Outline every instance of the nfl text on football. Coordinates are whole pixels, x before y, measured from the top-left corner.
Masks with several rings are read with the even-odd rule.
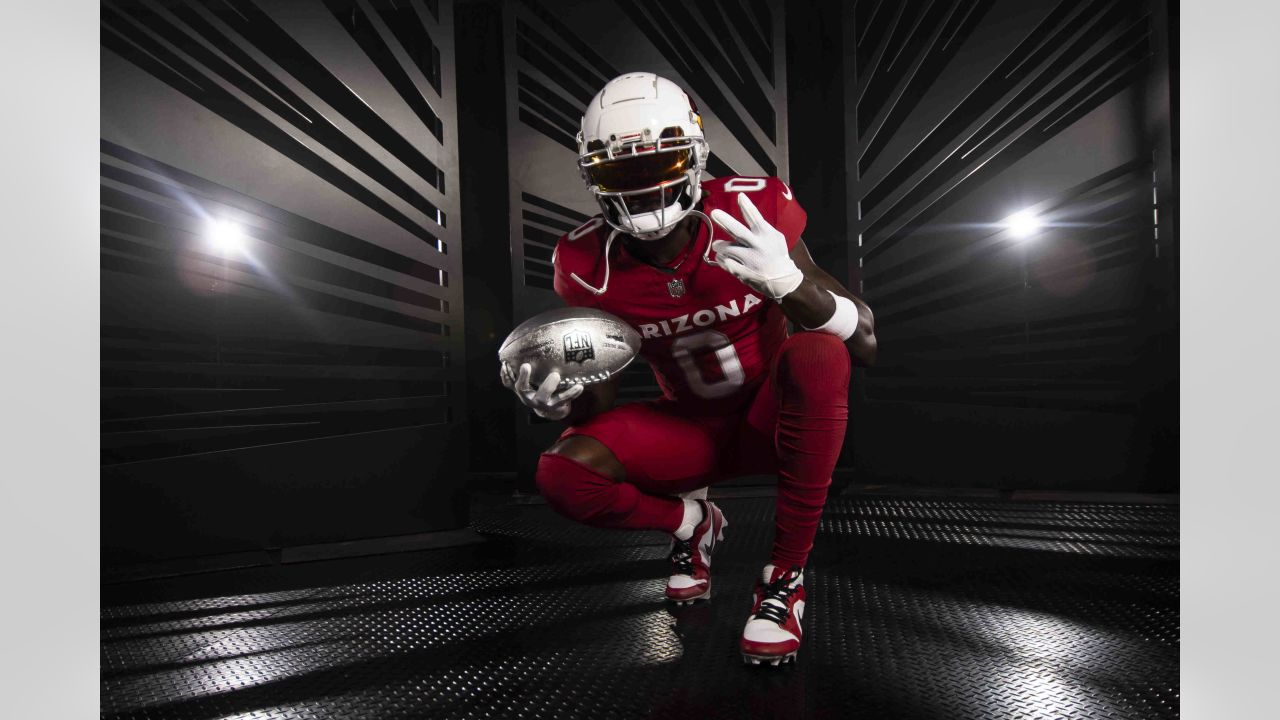
[[[553,371],[561,375],[560,390],[578,383],[588,385],[604,382],[627,367],[639,353],[641,340],[639,334],[629,325],[617,317],[597,309],[581,307],[565,307],[540,313],[517,326],[502,343],[498,354],[505,371],[514,375],[523,362],[531,364],[534,386]]]

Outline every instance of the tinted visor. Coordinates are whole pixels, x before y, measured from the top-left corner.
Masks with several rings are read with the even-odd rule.
[[[625,203],[628,212],[635,214],[658,211],[675,203],[687,185],[682,183],[667,186],[649,193],[643,193],[620,197],[619,201]]]
[[[602,192],[623,192],[648,188],[681,179],[692,168],[693,150],[690,146],[648,154],[622,157],[612,160],[585,164],[584,169],[591,185],[596,185]]]

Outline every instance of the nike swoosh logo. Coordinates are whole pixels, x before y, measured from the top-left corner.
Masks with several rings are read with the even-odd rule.
[[[782,193],[785,198],[789,200],[793,199],[792,193],[789,187],[783,182],[783,191]]]

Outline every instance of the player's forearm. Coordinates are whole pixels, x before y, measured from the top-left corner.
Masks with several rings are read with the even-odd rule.
[[[562,420],[568,425],[576,425],[584,422],[594,416],[612,408],[616,404],[617,385],[618,381],[616,377],[610,381],[588,386],[581,395],[573,400],[569,414]]]
[[[856,330],[846,342],[854,359],[862,366],[871,366],[875,364],[877,353],[877,342],[874,330],[874,315],[868,305],[862,300],[841,287],[841,295],[852,301],[858,309],[858,321]]]
[[[869,366],[874,364],[877,352],[877,346],[874,330],[874,316],[867,304],[838,284],[833,288],[825,287],[807,276],[797,289],[781,299],[780,305],[788,319],[801,328],[818,328],[827,323],[836,311],[836,302],[831,293],[839,295],[853,302],[858,312],[857,327],[846,343],[851,355],[860,365]]]
[[[835,308],[835,301],[828,291],[807,276],[796,289],[782,298],[779,303],[786,317],[797,326],[804,328],[819,327],[831,318]]]

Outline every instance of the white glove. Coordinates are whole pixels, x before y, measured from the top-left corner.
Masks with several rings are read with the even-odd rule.
[[[539,416],[551,420],[562,420],[569,414],[572,400],[582,394],[584,387],[581,383],[575,384],[560,392],[555,392],[561,378],[558,372],[551,372],[536,390],[532,388],[530,382],[531,366],[528,362],[521,365],[517,375],[513,376],[509,365],[503,362],[500,374],[503,385],[514,392],[522,402]]]
[[[711,247],[716,254],[715,262],[743,283],[777,301],[796,289],[804,279],[803,274],[789,256],[785,236],[765,220],[746,194],[739,192],[738,201],[742,215],[749,225],[745,226],[723,210],[717,209],[711,213],[711,218],[733,236],[734,241],[716,240]]]

